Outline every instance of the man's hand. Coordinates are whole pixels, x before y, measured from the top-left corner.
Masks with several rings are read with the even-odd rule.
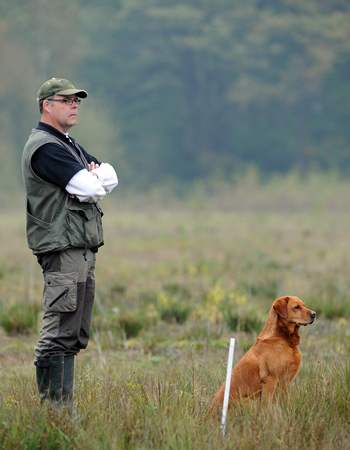
[[[98,179],[98,175],[96,173],[92,172],[91,171],[95,169],[99,168],[99,164],[97,164],[93,162],[92,162],[88,164],[89,170],[92,174],[93,175],[97,177]],[[76,198],[76,195],[72,194],[70,194],[70,198]]]
[[[89,170],[90,172],[95,169],[99,168],[99,164],[97,164],[93,162],[92,162],[88,164],[89,168]],[[92,174],[98,178],[98,175],[96,173],[92,172]]]

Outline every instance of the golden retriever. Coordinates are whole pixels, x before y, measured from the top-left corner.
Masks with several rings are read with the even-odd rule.
[[[277,384],[283,389],[287,387],[297,375],[301,362],[302,356],[298,346],[300,341],[300,326],[305,326],[314,322],[316,315],[314,311],[306,308],[304,303],[296,296],[284,296],[275,300],[269,313],[265,326],[253,345],[235,367],[232,373],[230,389],[230,402],[250,398],[261,398],[268,403],[272,403]],[[210,411],[217,414],[224,403],[225,381],[217,392],[213,400]]]

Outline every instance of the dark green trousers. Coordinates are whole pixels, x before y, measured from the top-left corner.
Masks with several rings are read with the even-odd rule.
[[[45,358],[59,355],[68,356],[77,355],[81,349],[85,349],[88,344],[95,292],[95,266],[96,254],[88,249],[85,261],[84,254],[84,249],[69,249],[61,252],[56,252],[38,256],[38,261],[43,270],[44,281],[43,304],[44,311],[43,324],[38,342],[35,348],[35,354],[37,358]]]

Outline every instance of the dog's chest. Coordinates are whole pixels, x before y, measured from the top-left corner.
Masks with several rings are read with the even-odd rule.
[[[286,345],[278,345],[272,350],[270,349],[261,355],[262,359],[266,361],[264,362],[260,368],[260,372],[263,377],[271,375],[276,376],[281,380],[285,380],[287,379],[292,380],[296,375],[299,369],[301,361],[301,353],[298,347],[292,348]],[[264,366],[266,369],[261,370]]]

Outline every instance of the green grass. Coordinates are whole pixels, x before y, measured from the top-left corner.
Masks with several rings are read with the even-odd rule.
[[[76,358],[75,399],[76,417],[58,416],[40,405],[36,392],[33,349],[40,329],[42,282],[41,270],[25,243],[23,212],[3,212],[0,227],[0,304],[1,314],[0,343],[0,449],[256,449],[350,449],[350,339],[350,242],[349,235],[350,211],[343,184],[331,185],[323,203],[324,188],[314,179],[302,186],[288,178],[289,191],[283,195],[271,185],[259,188],[258,199],[255,203],[247,180],[235,192],[238,203],[229,208],[231,197],[226,193],[215,208],[212,195],[207,203],[205,194],[184,204],[174,202],[171,207],[127,209],[124,204],[107,204],[104,220],[106,245],[98,252],[96,269],[97,295],[89,347]],[[297,295],[318,314],[315,323],[301,330],[302,367],[289,392],[279,392],[275,403],[268,409],[255,401],[229,415],[225,437],[221,432],[219,422],[206,414],[213,396],[225,378],[229,338],[236,337],[234,365],[253,343],[275,298],[284,294]],[[252,192],[258,188],[253,182]]]

